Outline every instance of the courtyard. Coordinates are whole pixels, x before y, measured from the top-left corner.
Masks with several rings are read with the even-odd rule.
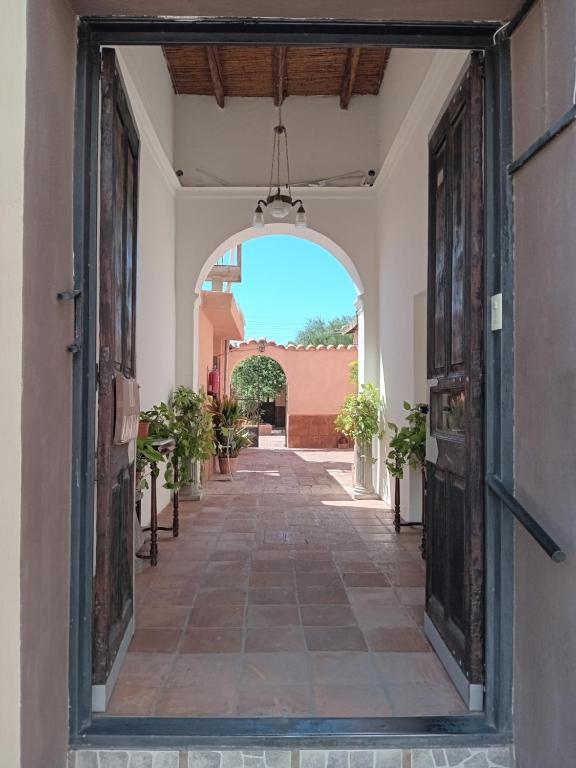
[[[255,717],[371,717],[464,714],[466,709],[423,633],[425,567],[420,554],[420,528],[394,533],[392,513],[381,501],[352,500],[351,451],[285,450],[281,434],[263,438],[260,448],[244,450],[233,482],[216,475],[206,484],[201,502],[181,502],[180,536],[162,535],[158,567],[145,564],[136,577],[136,629],[106,714],[129,716]],[[170,522],[171,508],[164,510],[164,525]]]

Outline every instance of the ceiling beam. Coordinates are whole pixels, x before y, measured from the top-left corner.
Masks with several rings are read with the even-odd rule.
[[[217,103],[220,108],[224,108],[225,104],[225,91],[221,73],[220,60],[216,46],[210,45],[206,47],[206,51],[210,73],[214,95]]]
[[[340,96],[340,107],[347,110],[352,95],[359,63],[361,48],[349,48],[344,72],[341,85]]]
[[[287,50],[285,46],[278,46],[273,48],[273,88],[274,102],[275,106],[280,106],[287,94],[286,62],[287,60]]]

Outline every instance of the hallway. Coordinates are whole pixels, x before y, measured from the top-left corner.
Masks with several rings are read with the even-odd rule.
[[[202,501],[181,504],[180,538],[162,534],[158,567],[145,569],[136,576],[136,617],[137,627],[107,712],[113,715],[366,717],[463,714],[466,709],[423,635],[424,569],[419,550],[420,530],[404,529],[400,536],[394,533],[391,514],[380,501],[351,500],[351,451],[289,450],[276,447],[244,450],[235,480],[227,481],[217,474],[206,486]]]

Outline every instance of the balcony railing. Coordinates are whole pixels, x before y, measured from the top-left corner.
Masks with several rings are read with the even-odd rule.
[[[230,291],[232,283],[236,283],[241,282],[242,276],[242,247],[241,244],[224,253],[211,269],[207,277],[207,281],[211,283],[211,290],[216,291]]]

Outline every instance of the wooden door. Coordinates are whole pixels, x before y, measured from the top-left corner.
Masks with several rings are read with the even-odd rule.
[[[93,684],[104,684],[107,679],[133,614],[133,549],[134,459],[129,442],[120,443],[115,435],[116,391],[121,377],[132,380],[135,375],[136,232],[137,225],[138,137],[112,49],[102,51],[101,90],[100,201],[99,328],[96,496],[96,563],[94,581]]]
[[[483,429],[483,154],[482,137],[483,93],[482,64],[479,54],[473,54],[469,68],[431,138],[429,152],[428,375],[430,382],[430,434],[437,449],[428,459],[426,630],[462,694],[477,708],[481,697],[484,663],[484,554],[483,531],[484,508]]]

